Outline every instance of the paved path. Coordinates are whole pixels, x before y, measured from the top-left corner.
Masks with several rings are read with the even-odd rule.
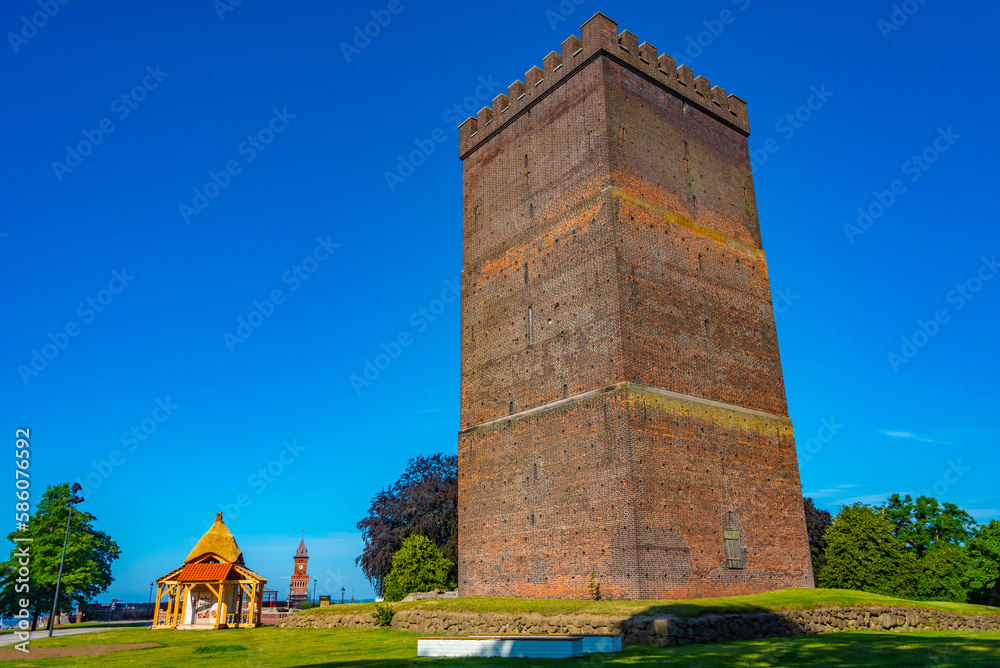
[[[130,621],[128,622],[113,622],[110,628],[106,626],[77,628],[57,628],[52,635],[55,637],[73,635],[111,630],[149,626],[151,621],[135,622]],[[12,645],[17,643],[22,642],[18,636],[13,633],[5,632],[0,635],[0,646]],[[30,633],[30,641],[39,640],[48,637],[48,630],[38,630]]]

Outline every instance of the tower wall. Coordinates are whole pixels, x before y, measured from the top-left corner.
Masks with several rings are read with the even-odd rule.
[[[594,572],[604,594],[616,598],[653,598],[721,595],[811,585],[810,563],[791,424],[787,410],[746,141],[749,131],[745,103],[681,68],[599,13],[583,26],[583,41],[573,36],[503,95],[459,128],[463,162],[462,429],[459,436],[459,588],[464,596],[586,597],[589,574]]]

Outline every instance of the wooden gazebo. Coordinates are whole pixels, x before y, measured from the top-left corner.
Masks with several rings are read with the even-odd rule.
[[[242,553],[222,519],[222,513],[218,513],[215,522],[191,551],[183,565],[157,580],[157,595],[152,629],[190,629],[252,628],[259,624],[265,580],[245,566]],[[164,596],[168,596],[166,611],[160,610]]]

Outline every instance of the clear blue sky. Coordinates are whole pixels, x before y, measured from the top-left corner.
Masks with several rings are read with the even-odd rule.
[[[150,581],[176,566],[221,507],[251,566],[284,593],[298,540],[304,531],[321,593],[372,594],[353,561],[361,546],[355,525],[380,487],[394,481],[412,455],[456,451],[459,397],[459,308],[438,300],[460,273],[461,177],[454,106],[503,91],[598,10],[749,103],[760,217],[772,284],[789,405],[800,450],[803,487],[823,506],[931,490],[983,520],[998,517],[997,339],[1000,281],[984,263],[1000,254],[995,215],[985,209],[997,175],[995,3],[929,1],[894,19],[892,2],[768,3],[757,0],[676,3],[567,1],[445,4],[419,0],[390,2],[269,2],[246,0],[221,15],[211,0],[151,3],[71,1],[35,30],[23,24],[40,10],[37,0],[11,0],[0,11],[4,131],[0,272],[4,284],[0,420],[13,447],[15,428],[31,427],[33,488],[91,476],[85,506],[124,550],[108,597],[146,601]],[[403,332],[411,341],[370,384],[355,390],[350,379]],[[384,175],[420,146],[430,155],[391,188]],[[344,50],[374,13],[385,23],[367,44]],[[860,206],[873,216],[855,231]]]

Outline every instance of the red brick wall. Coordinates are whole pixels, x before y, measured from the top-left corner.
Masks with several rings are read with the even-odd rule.
[[[595,571],[606,595],[631,598],[692,597],[810,585],[809,558],[792,431],[787,411],[764,256],[761,245],[746,138],[723,114],[708,114],[693,89],[688,101],[585,42],[581,53],[594,55],[506,119],[501,98],[474,128],[463,124],[462,430],[459,441],[459,585],[464,595],[585,597],[589,572]],[[740,531],[747,567],[726,568],[723,531]],[[553,79],[558,64],[549,56],[544,70],[528,77]]]
[[[492,426],[462,432],[459,442],[459,587],[462,595],[586,598],[589,573],[594,570],[605,597],[634,599],[718,596],[813,585],[790,421],[621,386],[609,392]],[[742,531],[745,569],[726,568],[723,532]]]

